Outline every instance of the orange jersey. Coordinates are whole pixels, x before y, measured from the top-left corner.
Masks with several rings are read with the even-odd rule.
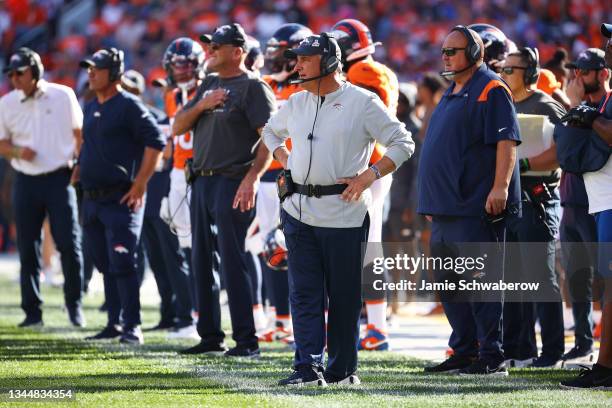
[[[353,64],[349,69],[346,76],[348,81],[353,84],[364,88],[376,93],[392,114],[396,115],[399,96],[399,82],[397,77],[393,71],[385,65],[375,61],[371,58],[367,58]],[[375,163],[382,158],[385,152],[385,148],[377,142],[374,151],[370,160],[370,164]]]
[[[272,89],[275,95],[277,104],[277,108],[280,108],[289,98],[293,94],[302,90],[297,84],[281,84],[275,81],[269,76],[265,75],[262,79],[268,83]],[[277,160],[273,160],[273,161],[267,170],[275,170],[282,169],[282,165]],[[291,140],[287,139],[285,143],[288,149],[291,150]]]
[[[186,160],[192,157],[193,151],[193,132],[190,131],[182,135],[173,135],[173,167],[181,170],[184,169]],[[182,107],[181,96],[181,90],[177,88],[168,91],[165,95],[165,107],[166,113],[170,119],[171,125],[177,112]],[[188,101],[195,95],[195,88],[188,94]]]

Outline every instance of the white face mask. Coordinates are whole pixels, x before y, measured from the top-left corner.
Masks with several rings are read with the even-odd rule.
[[[197,82],[196,78],[193,78],[187,82],[177,83],[177,87],[183,92],[187,92],[195,88]]]

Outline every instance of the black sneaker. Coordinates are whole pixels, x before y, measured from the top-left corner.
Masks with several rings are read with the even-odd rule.
[[[317,386],[326,387],[327,385],[326,381],[322,373],[314,367],[310,365],[301,365],[288,377],[279,381],[278,384],[280,386]]]
[[[94,335],[85,337],[85,340],[96,340],[113,339],[122,336],[123,332],[120,326],[110,325],[105,327],[102,331]]]
[[[261,354],[259,347],[255,346],[254,348],[250,348],[242,346],[236,346],[226,351],[224,354],[227,357],[241,357],[253,359],[258,359]]]
[[[330,373],[325,372],[323,375],[325,382],[329,385],[360,385],[361,381],[355,373],[352,374],[343,378],[335,376]]]
[[[140,345],[144,343],[143,333],[140,326],[133,326],[135,327],[125,328],[119,340],[120,343],[134,345]]]
[[[497,376],[508,376],[508,371],[506,366],[503,361],[497,364],[493,363],[494,362],[478,359],[470,365],[470,366],[459,371],[460,376],[478,375]]]
[[[425,367],[424,370],[425,373],[435,373],[452,374],[457,373],[461,370],[470,366],[476,359],[475,357],[469,357],[453,355],[446,360],[438,365]]]
[[[80,306],[76,306],[74,307],[67,307],[68,316],[70,321],[73,326],[78,327],[85,327],[86,324],[84,315],[81,307]]]
[[[151,331],[166,330],[173,329],[176,325],[172,322],[160,321],[157,325],[149,328],[144,329],[143,331],[147,332]]]
[[[222,354],[226,352],[227,348],[224,343],[212,343],[203,341],[198,344],[194,346],[187,349],[181,350],[177,353],[186,355],[195,354]]]
[[[578,389],[607,390],[612,390],[612,369],[606,368],[596,363],[591,369],[587,367],[583,367],[578,376],[572,379],[561,382],[560,385],[565,388]]]
[[[31,327],[29,328],[37,327],[41,327],[43,326],[43,322],[41,317],[36,318],[34,317],[26,317],[22,322],[18,324],[18,327],[22,328]]]
[[[593,349],[591,348],[583,348],[576,346],[574,346],[571,350],[564,354],[561,359],[564,361],[578,359],[587,358],[591,357],[590,358],[592,361],[593,355]]]
[[[559,368],[561,365],[561,359],[543,355],[541,355],[535,359],[529,367],[536,368]]]

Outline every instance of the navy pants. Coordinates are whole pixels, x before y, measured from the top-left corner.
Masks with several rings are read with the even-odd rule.
[[[442,304],[452,330],[448,345],[454,350],[456,356],[474,357],[498,363],[504,360],[504,355],[502,349],[502,315],[503,305],[502,301],[473,302],[463,301],[452,301],[453,294],[445,295],[441,295]],[[494,242],[503,240],[505,226],[503,222],[491,225],[479,217],[448,217],[434,216],[432,224],[431,246],[431,256],[444,258],[448,256],[457,256],[455,243],[479,243]],[[456,279],[457,275],[453,270],[450,277],[448,273],[442,274],[435,271],[436,281]]]
[[[83,264],[81,248],[81,231],[78,221],[77,203],[75,189],[69,184],[71,173],[67,168],[42,176],[30,176],[16,172],[13,195],[17,233],[17,244],[21,264],[20,277],[22,302],[21,307],[29,318],[42,318],[40,286],[41,254],[41,232],[44,219],[48,213],[52,234],[61,257],[62,270],[65,278],[64,289],[64,299],[67,307],[76,307],[81,304],[83,285]]]
[[[363,257],[361,244],[368,241],[369,218],[366,214],[362,227],[352,228],[335,228],[315,227],[305,224],[283,212],[283,229],[288,249],[290,302],[296,348],[294,363],[295,367],[306,365],[323,366],[326,339],[325,320],[325,289],[327,289],[329,304],[327,337],[328,359],[326,372],[343,379],[357,370],[357,347],[359,336],[359,319],[362,301],[361,296],[361,280]]]
[[[575,325],[575,345],[581,348],[590,349],[593,345],[593,309],[592,305],[593,297],[592,290],[597,261],[597,255],[594,243],[598,242],[597,233],[597,227],[594,216],[588,213],[588,207],[572,206],[565,205],[563,213],[560,230],[561,245],[563,253],[563,261],[572,304],[572,309]]]
[[[218,250],[220,257],[220,267],[228,297],[232,328],[232,336],[239,347],[257,348],[258,343],[255,331],[252,309],[252,284],[247,267],[247,257],[252,256],[244,250],[247,230],[255,215],[255,209],[244,212],[232,208],[233,201],[241,180],[232,179],[219,175],[206,177],[198,177],[193,184],[191,208],[192,234],[192,267],[196,278],[199,312],[197,330],[203,342],[215,344],[223,342],[225,335],[221,327],[221,310],[219,301],[220,283],[219,274],[214,271],[214,251]],[[212,225],[216,226],[216,237],[213,233]]]
[[[193,307],[190,290],[191,283],[189,262],[185,258],[176,235],[172,233],[168,225],[158,217],[145,217],[143,229],[143,238],[150,266],[154,273],[162,301],[161,314],[162,321],[168,321],[178,328],[186,327],[193,323],[192,313]]]
[[[141,208],[135,212],[131,210],[124,204],[119,204],[119,198],[112,201],[98,201],[83,199],[83,226],[92,259],[97,269],[104,273],[104,281],[105,299],[108,309],[108,324],[116,325],[122,323],[125,328],[130,328],[141,324],[139,289],[139,279],[137,271],[138,255],[138,248],[143,222],[144,209]]]
[[[522,217],[510,216],[508,223],[508,242],[519,242],[516,247],[518,253],[510,253],[508,257],[512,261],[511,266],[517,275],[522,274],[522,280],[528,282],[539,282],[542,294],[538,296],[547,298],[540,301],[526,297],[522,302],[506,302],[504,306],[504,350],[507,358],[526,359],[538,356],[535,329],[536,318],[540,322],[542,343],[542,356],[558,360],[564,353],[564,337],[563,308],[555,265],[555,238],[559,225],[558,211],[559,207],[558,196],[545,204],[545,211],[543,219],[531,203],[523,202]]]

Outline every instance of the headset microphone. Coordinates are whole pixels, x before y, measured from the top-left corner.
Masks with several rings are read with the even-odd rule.
[[[301,79],[301,78],[294,79],[289,81],[290,84],[299,84],[311,81],[325,77],[325,76],[329,74],[322,75],[324,74],[313,77]]]
[[[460,70],[454,71],[442,71],[441,70],[440,75],[446,78],[451,77],[455,75],[463,72],[466,71],[471,68],[475,65],[475,63],[471,63],[466,67]]]

